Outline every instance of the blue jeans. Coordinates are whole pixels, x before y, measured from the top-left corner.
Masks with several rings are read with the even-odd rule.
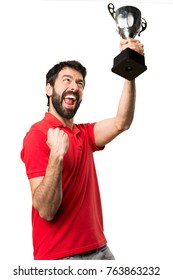
[[[97,249],[92,251],[79,254],[63,258],[59,259],[62,260],[115,260],[115,258],[107,245],[105,245]]]

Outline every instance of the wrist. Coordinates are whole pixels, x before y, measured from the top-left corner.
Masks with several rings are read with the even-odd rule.
[[[50,159],[57,162],[62,162],[64,158],[64,154],[63,154],[56,150],[51,150],[50,152],[49,159]]]

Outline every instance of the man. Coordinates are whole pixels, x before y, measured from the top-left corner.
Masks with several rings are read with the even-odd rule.
[[[66,61],[55,65],[46,75],[46,91],[49,109],[42,120],[33,125],[25,136],[21,153],[21,157],[25,164],[31,188],[33,205],[32,210],[33,241],[34,253],[34,259],[50,260],[61,259],[77,259],[82,260],[86,259],[101,260],[107,259],[111,260],[115,259],[109,248],[104,234],[101,203],[97,178],[93,157],[93,152],[100,150],[118,135],[129,128],[132,122],[135,108],[135,81],[131,81],[125,80],[124,85],[117,112],[114,117],[95,123],[80,124],[78,125],[74,123],[74,116],[82,100],[85,83],[86,70],[78,61]],[[120,43],[120,50],[130,47],[143,55],[143,46],[138,40],[132,39],[122,39]]]

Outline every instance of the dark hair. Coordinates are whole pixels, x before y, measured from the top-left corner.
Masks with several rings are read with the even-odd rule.
[[[68,67],[72,68],[81,73],[82,76],[84,80],[84,84],[85,82],[85,78],[87,73],[86,69],[80,62],[74,60],[70,61],[63,61],[55,65],[47,72],[46,77],[46,86],[49,82],[51,86],[54,86],[55,82],[56,79],[59,73],[64,67]],[[47,106],[49,106],[49,96],[47,96],[48,100]]]

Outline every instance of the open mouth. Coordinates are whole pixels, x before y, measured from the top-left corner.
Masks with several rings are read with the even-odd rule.
[[[68,105],[75,105],[76,101],[77,100],[75,96],[70,94],[70,95],[65,96],[64,98],[64,102]]]

